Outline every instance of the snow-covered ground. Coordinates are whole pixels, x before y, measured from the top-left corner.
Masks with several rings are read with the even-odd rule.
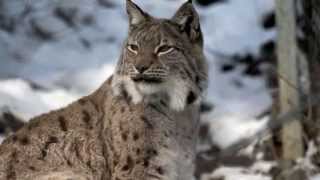
[[[127,18],[124,6],[125,1],[111,0],[6,0],[1,4],[5,18],[13,19],[16,23],[14,32],[0,30],[0,111],[8,109],[18,116],[25,120],[50,110],[62,107],[82,96],[88,94],[97,88],[112,72],[119,55],[120,49],[127,32]],[[235,65],[232,71],[225,72],[220,69],[227,63],[235,63],[229,58],[219,55],[246,55],[259,56],[261,46],[276,37],[276,32],[274,28],[266,30],[261,24],[264,16],[274,10],[274,0],[229,0],[206,7],[200,6],[196,7],[200,14],[202,27],[205,39],[205,50],[210,67],[210,82],[206,100],[215,106],[214,110],[203,117],[203,122],[208,123],[211,140],[220,147],[225,148],[243,138],[254,134],[258,130],[265,126],[267,118],[259,120],[255,118],[265,111],[271,106],[272,100],[263,74],[259,76],[250,76],[243,73],[245,65]],[[135,0],[142,8],[153,15],[163,17],[170,17],[185,0]],[[270,178],[265,172],[254,170],[254,165],[248,169],[221,167],[215,173],[208,175],[208,179],[230,173],[226,180],[250,179],[255,180],[269,180]],[[262,166],[270,166],[269,161]]]

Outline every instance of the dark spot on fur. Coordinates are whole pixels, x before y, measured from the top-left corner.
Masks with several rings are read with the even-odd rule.
[[[169,137],[169,136],[167,132],[164,132],[165,137]]]
[[[193,104],[191,103],[195,102],[196,98],[197,98],[194,92],[190,91],[187,97],[187,104]]]
[[[16,135],[12,135],[11,137],[13,142],[16,142],[18,139]]]
[[[208,125],[206,124],[201,124],[199,130],[199,135],[200,139],[205,139],[209,137],[209,132],[210,134],[209,130],[210,130]]]
[[[69,159],[66,160],[68,161],[66,161],[68,166],[70,167],[74,166],[73,165]]]
[[[125,100],[127,104],[131,104],[130,103],[132,99],[131,97],[125,89],[124,85],[122,84],[120,88],[121,90],[121,94]]]
[[[82,159],[79,149],[81,148],[77,147],[80,145],[76,143],[75,146],[75,148],[74,148],[77,159],[81,159],[80,160]]]
[[[149,158],[147,156],[145,159],[144,157],[143,165],[144,167],[148,167],[149,165]]]
[[[86,100],[82,99],[81,99],[78,101],[80,105],[84,105],[88,102]]]
[[[28,145],[30,143],[29,138],[25,136],[26,137],[22,137],[19,141],[21,145]]]
[[[163,175],[164,173],[164,169],[161,167],[157,167],[156,170],[160,175]]]
[[[13,159],[16,159],[17,157],[17,152],[15,151],[13,151],[11,155],[12,160]]]
[[[114,166],[117,166],[118,165],[118,161],[116,160],[113,161]]]
[[[85,110],[82,111],[83,117],[82,119],[83,121],[89,129],[92,129],[92,125],[91,127],[90,124],[91,118],[89,113]]]
[[[164,106],[165,107],[169,106],[168,105],[164,100],[160,100],[160,104]]]
[[[139,134],[136,132],[134,132],[133,135],[133,140],[136,141],[139,139]]]
[[[196,76],[195,79],[196,84],[199,84],[200,83],[200,79],[199,76]]]
[[[90,171],[96,172],[96,170],[92,167],[91,162],[90,160],[86,162],[87,167],[88,167],[92,170]]]
[[[120,131],[123,131],[123,126],[122,122],[120,122],[119,127]],[[132,119],[131,118],[131,120],[132,120]]]
[[[157,150],[156,150],[152,148],[148,148],[150,149],[146,149],[148,150],[146,151],[149,156],[154,156],[158,155],[158,154]]]
[[[29,169],[33,171],[35,171],[37,169],[33,166],[29,166]]]
[[[143,115],[142,114],[141,119],[145,124],[146,124],[147,128],[152,129],[154,128],[150,121]]]
[[[59,125],[62,131],[67,131],[68,130],[67,125],[67,123],[64,117],[63,116],[59,116],[58,119]]]
[[[122,133],[121,136],[124,141],[128,140],[127,139],[127,134],[126,133]]]
[[[127,171],[133,168],[133,165],[134,163],[130,155],[129,157],[128,155],[126,164],[122,167],[122,171]]]
[[[31,130],[39,126],[40,122],[41,121],[31,120],[28,124],[27,126],[28,130]]]
[[[43,159],[47,156],[47,151],[50,145],[56,143],[58,143],[58,138],[53,136],[50,136],[47,141],[46,141],[44,146],[42,150],[41,151],[41,155],[40,159],[44,160]]]
[[[140,148],[137,148],[136,150],[136,154],[139,155],[141,152]]]
[[[185,71],[187,75],[189,78],[189,79],[193,79],[192,73],[188,70]]]
[[[123,105],[121,108],[121,113],[124,113],[125,111],[125,107]]]
[[[116,113],[118,111],[114,110],[111,110],[111,116],[113,117]]]

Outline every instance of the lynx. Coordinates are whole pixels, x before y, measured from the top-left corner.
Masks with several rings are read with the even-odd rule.
[[[130,24],[129,36],[125,43],[116,71],[100,88],[90,95],[82,98],[66,107],[34,118],[17,132],[7,138],[0,147],[0,180],[164,180],[192,180],[193,176],[195,153],[199,116],[199,103],[195,103],[201,96],[201,92],[205,90],[206,78],[205,61],[202,52],[202,37],[199,22],[199,18],[191,2],[184,3],[172,19],[156,19],[147,14],[131,1],[127,0],[127,8]]]

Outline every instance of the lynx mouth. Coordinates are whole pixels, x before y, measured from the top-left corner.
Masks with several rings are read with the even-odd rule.
[[[163,82],[163,79],[161,78],[156,77],[152,77],[144,75],[137,75],[133,77],[130,78],[135,82],[140,83],[153,83],[158,84]]]

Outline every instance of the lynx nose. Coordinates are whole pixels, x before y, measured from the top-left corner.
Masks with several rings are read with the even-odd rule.
[[[145,72],[148,68],[148,66],[141,64],[142,65],[135,66],[136,70],[140,72],[138,73],[142,73],[141,74]]]

